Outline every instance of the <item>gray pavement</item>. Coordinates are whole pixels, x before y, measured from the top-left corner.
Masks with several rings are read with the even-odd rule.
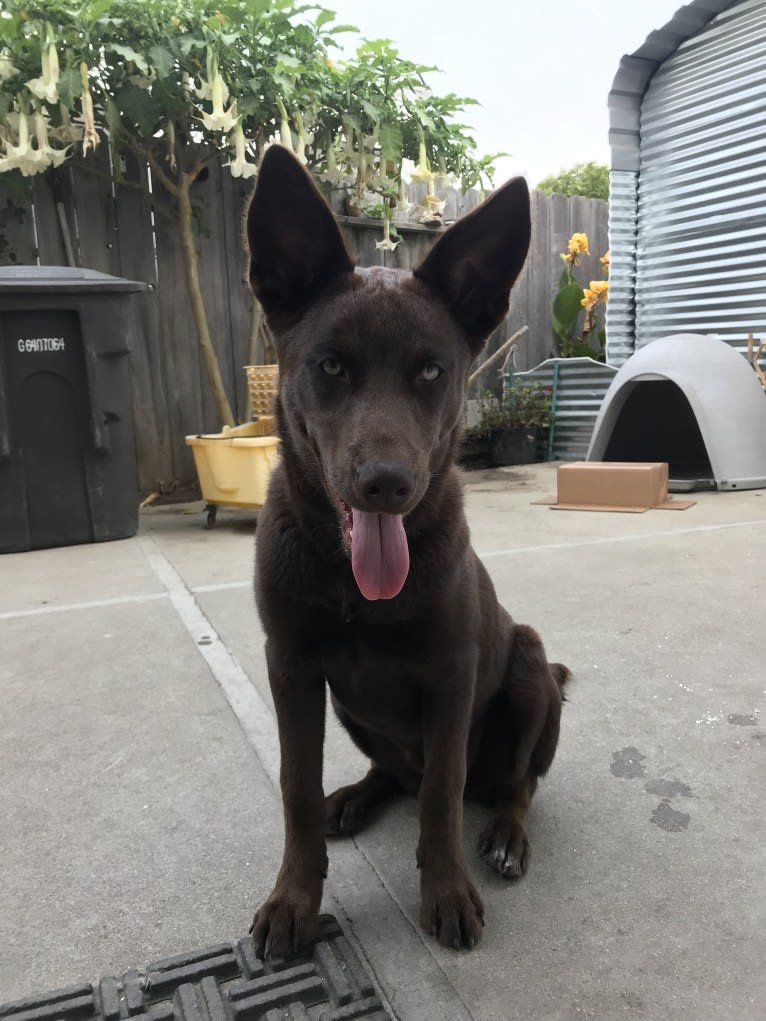
[[[467,805],[465,848],[488,912],[484,941],[469,955],[442,950],[418,929],[417,804],[407,799],[392,806],[356,841],[332,842],[325,902],[350,935],[392,1012],[403,1021],[442,1019],[761,1019],[766,1001],[766,726],[763,608],[766,549],[766,491],[700,495],[690,510],[632,514],[552,511],[531,501],[556,490],[553,465],[471,474],[466,495],[473,538],[509,611],[542,631],[550,657],[564,659],[575,672],[556,761],[536,796],[531,818],[532,866],[522,882],[504,883],[477,862],[473,846],[485,811]],[[0,1002],[124,971],[145,961],[244,936],[254,907],[269,891],[280,860],[281,822],[276,735],[250,583],[254,513],[222,510],[213,531],[202,530],[199,504],[144,511],[139,536],[127,541],[0,556]],[[334,721],[327,730],[326,788],[356,779],[364,762]]]

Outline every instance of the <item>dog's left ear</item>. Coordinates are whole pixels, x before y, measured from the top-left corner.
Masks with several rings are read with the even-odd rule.
[[[524,178],[515,178],[500,188],[478,207],[456,223],[443,236],[413,274],[439,297],[468,336],[473,353],[477,354],[488,336],[507,314],[511,287],[522,269],[529,246],[531,230],[529,192]]]
[[[249,277],[252,290],[263,306],[269,324],[277,334],[299,320],[309,306],[332,281],[343,274],[352,273],[354,266],[334,217],[306,170],[287,149],[274,145],[265,152],[258,174],[256,187],[247,212],[245,228],[250,261]]]

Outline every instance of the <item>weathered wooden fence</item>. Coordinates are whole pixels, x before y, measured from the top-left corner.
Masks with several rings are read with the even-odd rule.
[[[193,460],[184,442],[185,434],[218,430],[220,426],[200,361],[191,312],[186,294],[181,251],[175,228],[156,213],[146,189],[147,169],[128,155],[122,165],[125,184],[113,186],[103,149],[87,166],[74,164],[32,180],[32,203],[22,221],[6,227],[6,246],[0,264],[77,265],[149,283],[150,290],[136,299],[140,324],[132,362],[135,419],[140,485],[143,491],[194,478]],[[195,203],[199,213],[199,253],[203,294],[223,376],[235,415],[242,420],[247,412],[246,380],[242,367],[251,360],[251,299],[246,282],[241,223],[251,184],[232,179],[227,170],[211,165],[206,177],[195,184]],[[529,260],[513,292],[511,314],[490,340],[484,358],[523,324],[529,329],[513,352],[518,371],[532,367],[557,350],[549,316],[562,267],[559,257],[572,231],[587,232],[594,255],[581,266],[581,281],[602,276],[597,258],[607,248],[607,204],[603,201],[547,195],[535,192],[532,197],[533,237]],[[343,229],[362,265],[382,264],[406,268],[417,266],[441,232],[426,227],[398,225],[406,241],[392,253],[375,250],[381,227],[375,221],[341,218]],[[444,216],[452,220],[477,204],[476,194],[451,193]],[[475,395],[498,379],[493,368],[472,386]]]

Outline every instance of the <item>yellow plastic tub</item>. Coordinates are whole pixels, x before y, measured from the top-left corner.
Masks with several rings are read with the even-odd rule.
[[[279,457],[279,438],[272,434],[274,418],[265,416],[257,420],[232,428],[225,426],[219,434],[186,435],[185,441],[192,449],[203,497],[207,501],[204,512],[206,528],[213,527],[218,506],[261,508],[265,500],[269,477]]]

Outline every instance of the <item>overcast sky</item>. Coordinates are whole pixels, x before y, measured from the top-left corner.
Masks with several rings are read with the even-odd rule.
[[[652,31],[665,25],[681,5],[680,0],[478,0],[458,2],[424,0],[321,0],[323,6],[335,11],[339,22],[356,24],[364,37],[392,39],[402,56],[421,63],[438,65],[444,73],[431,76],[435,92],[452,92],[477,99],[482,106],[469,108],[467,121],[473,125],[479,153],[508,151],[514,158],[503,162],[495,183],[512,174],[524,173],[533,186],[543,177],[573,163],[592,159],[609,164],[607,98],[622,55],[634,52]]]

